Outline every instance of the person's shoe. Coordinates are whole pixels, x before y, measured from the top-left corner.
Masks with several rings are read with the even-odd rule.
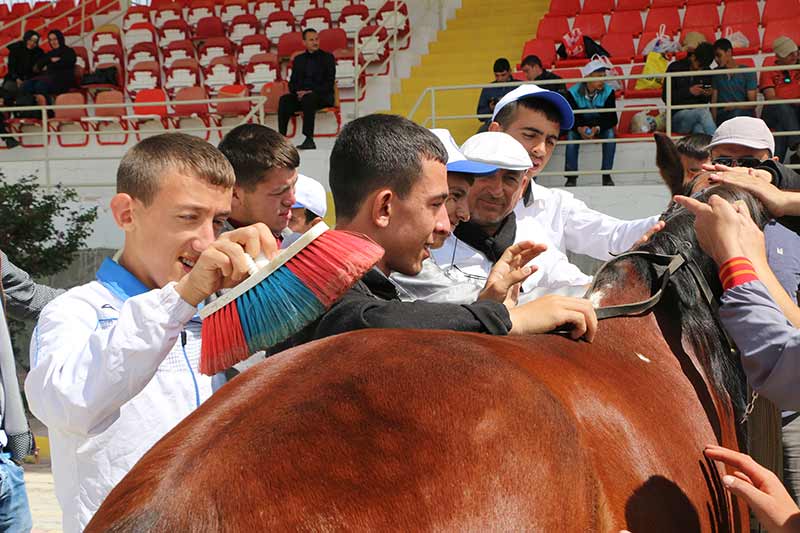
[[[575,176],[571,176],[566,178],[566,181],[564,187],[576,187],[577,185],[577,177]]]
[[[313,139],[308,137],[307,136],[303,143],[297,146],[298,151],[299,150],[311,150],[316,149],[316,145]]]
[[[602,185],[605,186],[615,186],[615,183],[612,178],[611,175],[603,175],[602,180]]]
[[[10,149],[19,146],[20,142],[14,138],[12,137],[5,137],[4,139],[6,146]]]

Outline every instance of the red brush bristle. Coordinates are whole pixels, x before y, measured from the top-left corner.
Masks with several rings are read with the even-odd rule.
[[[364,236],[351,232],[336,230],[329,230],[316,239],[285,264],[315,295],[327,309],[336,301],[382,257],[384,252],[381,247]]]
[[[236,303],[232,302],[202,321],[202,336],[200,372],[206,375],[212,375],[224,370],[245,359],[250,355],[243,333]]]

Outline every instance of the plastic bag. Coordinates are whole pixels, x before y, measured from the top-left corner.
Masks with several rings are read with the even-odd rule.
[[[576,27],[562,37],[562,41],[568,58],[580,58],[585,57],[585,46],[582,31]]]
[[[646,55],[652,52],[657,52],[663,54],[676,52],[681,50],[680,41],[666,34],[666,26],[662,23],[655,37],[647,44],[642,52]]]
[[[733,48],[747,48],[750,46],[750,42],[746,35],[740,31],[734,31],[733,28],[726,27],[724,37],[730,41]]]
[[[662,53],[652,52],[647,55],[647,59],[642,74],[653,74],[666,72],[667,67],[669,63]],[[637,80],[634,88],[638,90],[647,89],[659,89],[662,87],[664,78],[642,78]]]

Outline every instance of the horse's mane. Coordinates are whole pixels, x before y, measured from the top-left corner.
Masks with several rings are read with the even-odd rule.
[[[728,393],[737,419],[743,414],[745,402],[744,375],[738,357],[728,352],[720,324],[706,302],[702,292],[687,269],[681,268],[673,275],[661,301],[679,309],[681,334],[687,339],[707,373],[712,385],[719,394]],[[666,224],[664,229],[651,237],[639,250],[668,255],[678,254],[682,247],[689,247],[689,255],[699,268],[718,301],[722,293],[722,289],[713,260],[703,252],[697,241],[694,229],[694,216],[686,209],[674,203],[660,217]],[[715,194],[731,202],[741,200],[745,202],[757,225],[762,228],[769,218],[762,204],[747,192],[729,186],[721,185],[701,191],[693,197],[705,203],[711,195]],[[655,291],[662,270],[644,259],[630,258],[639,273]]]

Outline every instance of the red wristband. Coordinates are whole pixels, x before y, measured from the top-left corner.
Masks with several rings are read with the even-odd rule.
[[[719,277],[722,283],[723,289],[726,290],[745,283],[758,280],[754,267],[750,260],[744,257],[734,257],[722,264],[719,271]]]

